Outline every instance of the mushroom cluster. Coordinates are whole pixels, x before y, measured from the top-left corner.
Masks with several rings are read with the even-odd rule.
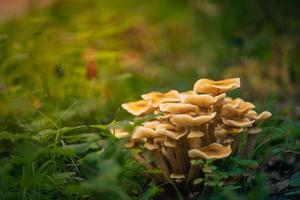
[[[243,133],[247,134],[247,139],[243,152],[244,156],[249,156],[251,153],[255,144],[255,138],[257,133],[262,131],[257,125],[271,116],[270,112],[266,111],[259,114],[253,110],[256,107],[251,103],[239,98],[234,99],[226,97],[226,93],[232,90],[240,87],[240,78],[233,78],[218,81],[203,79],[198,80],[191,91],[181,92],[174,90],[165,93],[157,92],[152,92],[142,95],[142,100],[123,104],[122,107],[134,116],[143,116],[149,114],[155,114],[153,119],[145,122],[140,126],[136,126],[131,134],[119,128],[112,129],[112,134],[119,138],[126,138],[129,140],[125,147],[140,150],[135,155],[136,159],[144,165],[147,169],[151,170],[159,168],[164,174],[154,174],[150,175],[158,182],[164,182],[173,181],[177,184],[186,183],[190,183],[201,174],[201,170],[191,165],[191,160],[196,159],[224,159],[237,151],[238,145],[238,136]]]

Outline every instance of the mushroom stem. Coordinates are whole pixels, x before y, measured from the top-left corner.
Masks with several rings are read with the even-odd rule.
[[[202,132],[200,127],[191,127],[190,129],[190,133],[188,134],[187,139],[190,149],[196,149],[201,147],[202,145],[202,138],[204,135],[204,133]]]
[[[184,174],[187,174],[190,166],[190,161],[188,160],[190,160],[188,156],[188,142],[186,137],[182,137],[184,138],[180,138],[180,140],[178,142],[179,144],[177,148],[178,149],[180,150],[183,162],[183,170]]]
[[[246,158],[249,158],[250,157],[253,150],[255,146],[256,140],[257,135],[255,134],[247,134],[246,144],[245,145],[244,154]]]
[[[197,148],[201,147],[202,142],[201,138],[192,138],[188,139],[189,141],[190,149],[197,149]]]
[[[136,160],[142,164],[147,170],[153,170],[154,168],[153,166],[140,155],[139,154],[135,154],[134,156]],[[164,178],[158,174],[153,174],[149,173],[149,175],[154,181],[160,183],[158,182],[163,182]]]
[[[215,129],[217,125],[220,120],[220,118],[222,107],[223,105],[219,103],[217,103],[217,104],[213,106],[214,113],[215,111],[216,113],[213,123],[210,123],[208,127],[208,134],[210,138],[212,143],[217,141],[216,140],[216,139],[214,135]]]
[[[149,170],[153,170],[154,167],[150,164],[148,164],[150,163],[146,161],[141,155],[137,154],[133,157],[135,157],[135,159],[139,161],[145,168]]]
[[[207,124],[204,124],[200,126],[200,130],[205,134],[201,142],[202,144],[200,145],[204,146],[208,145],[212,143],[212,140],[208,132],[208,129]]]
[[[233,137],[234,140],[233,143],[231,144],[232,154],[235,155],[238,153],[239,141],[240,140],[238,136],[236,135],[234,136]]]
[[[200,174],[200,170],[199,166],[191,165],[190,166],[190,167],[188,175],[187,182],[191,182]]]
[[[161,169],[165,176],[165,177],[169,177],[169,173],[170,175],[169,171],[168,166],[165,159],[164,158],[160,149],[157,149],[152,151],[156,162],[154,162],[158,165],[156,166]]]
[[[176,161],[174,151],[172,148],[168,147],[162,147],[161,152],[162,150],[163,155],[166,157],[170,164],[173,172],[177,174],[181,173],[180,172],[180,167],[179,167],[177,162]]]

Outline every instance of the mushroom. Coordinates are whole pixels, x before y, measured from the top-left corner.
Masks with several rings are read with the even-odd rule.
[[[245,107],[241,108],[235,107],[231,104],[224,104],[222,110],[222,114],[220,115],[227,117],[243,117],[250,109],[250,107]]]
[[[185,175],[183,174],[174,174],[174,173],[170,175],[170,178],[175,180],[175,182],[179,183],[183,181],[185,179]]]
[[[258,115],[257,114],[256,112],[251,110],[251,111],[248,112],[245,116],[251,120],[255,120],[255,123],[259,123],[266,120],[267,119],[273,115],[270,112],[266,111],[263,112]]]
[[[203,94],[197,95],[197,94],[195,95],[187,95],[181,96],[181,100],[184,104],[185,103],[196,105],[200,107],[204,107],[207,108],[218,100],[208,94]]]
[[[143,123],[143,126],[148,128],[155,129],[157,125],[158,126],[160,123],[160,121],[158,120],[153,120],[151,121],[147,121]]]
[[[183,129],[177,131],[175,127],[171,127],[167,128],[162,126],[164,125],[159,125],[158,127],[157,125],[156,131],[158,134],[166,136],[174,140],[178,140],[179,139],[188,133],[188,132],[187,128],[183,128]]]
[[[234,155],[238,149],[239,138],[239,134],[243,132],[246,129],[244,128],[236,127],[232,127],[224,125],[221,125],[220,128],[222,128],[226,130],[226,138],[223,142],[223,144],[230,145],[233,153]]]
[[[142,95],[142,98],[147,101],[154,107],[158,107],[160,105],[158,104],[164,103],[179,102],[179,95],[178,91],[174,90],[172,90],[166,93],[156,92],[152,92],[145,94]]]
[[[196,149],[190,149],[188,153],[191,158],[201,158],[206,160],[209,159],[220,159],[228,157],[231,153],[231,147],[229,146],[224,146],[217,143],[212,143],[212,144]]]
[[[122,130],[124,129],[117,128],[115,129],[111,129],[111,132],[115,137],[120,139],[129,137],[130,134],[126,131]]]
[[[158,135],[153,129],[141,126],[137,126],[139,127],[136,127],[132,134],[131,140],[136,141],[134,140],[139,140],[143,138],[152,138],[152,139],[158,136]]]
[[[153,109],[152,107],[147,101],[143,100],[138,100],[140,101],[131,102],[123,104],[122,103],[122,108],[123,108],[135,116],[139,116],[150,113]]]
[[[258,128],[258,124],[271,116],[271,113],[266,111],[259,114],[254,111],[255,105],[240,98],[231,98],[226,96],[226,92],[240,87],[240,78],[235,78],[217,81],[206,79],[200,79],[195,83],[192,91],[179,92],[174,90],[165,93],[157,92],[152,92],[142,95],[142,100],[123,104],[122,107],[130,113],[136,116],[141,116],[152,112],[156,116],[136,127],[131,135],[125,131],[119,128],[112,130],[112,134],[121,139],[129,138],[126,148],[133,148],[137,150],[136,159],[142,163],[148,170],[157,167],[162,170],[164,176],[157,174],[149,174],[160,183],[173,180],[178,187],[191,186],[195,177],[204,176],[203,171],[199,166],[191,165],[190,161],[198,158],[205,159],[220,159],[225,158],[238,151],[240,135],[247,130],[247,140],[245,144],[244,155],[248,157],[254,148],[256,135],[262,130]]]
[[[247,137],[244,151],[244,154],[248,159],[253,150],[255,146],[256,140],[256,135],[262,131],[261,128],[255,127],[253,128],[248,129],[247,133]]]
[[[258,115],[255,111],[249,111],[245,116],[252,120],[255,120],[254,124],[252,128],[248,129],[247,133],[247,137],[245,146],[244,153],[246,157],[249,157],[253,150],[254,149],[257,135],[259,133],[262,131],[261,129],[257,127],[259,123],[271,117],[272,115],[270,112],[266,111],[265,111]]]
[[[220,144],[222,144],[226,138],[226,133],[227,133],[226,129],[219,127],[218,126],[215,130],[214,135],[216,139],[216,142]]]
[[[233,79],[228,79],[216,81],[208,79],[201,79],[197,81],[194,85],[194,86],[193,90],[198,93],[206,93],[216,95],[227,92],[240,87],[240,79],[238,78],[231,78]]]
[[[162,112],[166,112],[176,114],[181,114],[188,113],[192,112],[197,113],[199,112],[199,108],[196,106],[191,104],[181,103],[163,103],[159,105],[159,108]]]
[[[145,143],[144,146],[145,148],[151,151],[159,149],[159,146],[155,143]]]
[[[196,127],[192,128],[191,128],[190,132],[187,136],[189,142],[190,148],[200,148],[202,144],[202,140],[201,139],[205,134]]]
[[[171,118],[171,122],[178,127],[189,126],[199,126],[208,122],[215,117],[216,113],[209,113],[209,114],[198,116],[191,116],[187,114],[181,114],[173,115]]]
[[[185,162],[186,156],[184,155],[184,151],[181,150],[185,147],[183,146],[179,148],[180,145],[182,141],[181,140],[188,132],[187,128],[182,128],[178,129],[170,124],[162,124],[158,126],[157,125],[156,132],[159,134],[165,136],[166,139],[163,144],[165,145],[167,150],[168,154],[172,156],[175,155],[176,163],[175,169],[179,169],[180,174],[181,173],[186,170]],[[170,162],[172,162],[173,158],[172,159],[171,157]]]
[[[245,128],[251,127],[252,125],[255,121],[253,120],[250,121],[250,120],[246,118],[240,119],[234,119],[222,118],[222,121],[225,125],[234,127]]]
[[[212,143],[210,145],[195,149],[192,149],[188,151],[188,154],[192,159],[199,158],[207,160],[208,159],[220,159],[225,158],[229,156],[231,152],[231,150],[230,146],[223,146],[217,143]],[[188,177],[188,181],[193,180],[199,173],[199,169],[197,166],[191,165],[191,166]]]

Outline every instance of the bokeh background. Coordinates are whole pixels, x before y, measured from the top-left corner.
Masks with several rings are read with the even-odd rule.
[[[164,92],[174,88],[181,91],[191,89],[194,82],[200,78],[218,79],[236,77],[241,77],[242,86],[240,90],[232,93],[255,103],[258,111],[267,110],[288,117],[289,121],[298,123],[300,114],[299,102],[300,98],[300,1],[296,0],[283,1],[279,0],[264,1],[250,0],[237,1],[231,0],[154,0],[148,1],[128,0],[0,0],[0,131],[7,133],[30,133],[30,137],[36,133],[49,128],[96,124],[106,124],[115,119],[120,120],[129,116],[119,108],[122,103],[140,98],[141,94],[155,90]],[[6,158],[14,145],[2,141],[0,149],[2,158]],[[284,130],[289,130],[297,138],[299,133],[298,125],[290,126],[282,120]],[[21,177],[33,184],[31,178]],[[31,148],[28,152],[36,151]],[[6,168],[1,169],[4,174]]]

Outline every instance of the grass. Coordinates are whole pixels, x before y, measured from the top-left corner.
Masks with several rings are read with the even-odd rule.
[[[160,187],[155,185],[145,175],[143,167],[132,158],[132,152],[122,149],[122,142],[112,137],[109,131],[110,123],[130,119],[120,107],[121,103],[136,99],[143,93],[153,90],[165,91],[171,89],[186,90],[200,77],[220,78],[237,75],[236,71],[231,74],[230,69],[236,70],[235,66],[227,68],[216,67],[215,64],[225,57],[226,48],[215,44],[223,41],[213,34],[214,43],[209,41],[196,20],[199,14],[190,4],[179,1],[158,1],[142,4],[134,0],[109,2],[103,1],[72,1],[64,0],[55,2],[51,7],[29,13],[21,19],[10,21],[0,26],[0,199],[159,199],[162,192]],[[299,106],[295,95],[286,96],[273,83],[272,77],[267,77],[271,82],[260,87],[256,87],[267,69],[260,70],[259,60],[240,64],[250,73],[241,75],[245,84],[239,92],[239,96],[259,101],[258,110],[270,110],[274,115],[270,121],[262,126],[264,131],[259,139],[254,154],[250,161],[234,158],[225,162],[222,168],[212,168],[220,176],[233,176],[237,174],[244,174],[245,179],[241,179],[238,184],[218,185],[218,177],[212,177],[213,194],[212,199],[262,199],[274,197],[294,199],[299,193],[299,155],[300,151],[299,134]],[[259,166],[249,171],[249,166],[258,161]],[[279,185],[284,180],[287,185]]]

